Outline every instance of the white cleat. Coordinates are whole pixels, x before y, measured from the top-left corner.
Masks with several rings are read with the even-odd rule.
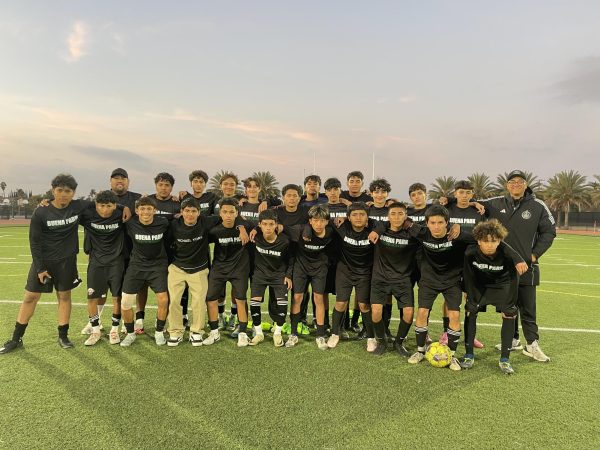
[[[513,337],[511,348],[510,346],[509,351],[520,350],[524,349],[519,339],[514,339]],[[495,347],[498,351],[501,351],[502,349],[502,344],[500,343],[498,344],[496,344]]]
[[[202,345],[211,345],[219,341],[220,339],[220,334],[218,329],[216,330],[211,330],[208,337],[207,338],[203,340]]]
[[[136,336],[135,333],[130,333],[132,334],[127,334],[124,338],[120,343],[120,346],[123,347],[127,347],[132,345],[132,343],[136,340]]]
[[[524,355],[532,358],[536,361],[543,362],[549,362],[550,358],[546,355],[544,353],[539,345],[538,341],[536,340],[530,344],[526,344],[525,348],[522,351]]]
[[[452,357],[451,361],[448,367],[453,371],[459,371],[461,370],[461,366],[457,358],[453,357]]]
[[[287,348],[291,348],[295,346],[298,342],[299,340],[297,335],[290,335],[288,339],[285,344],[286,349]]]
[[[164,332],[160,331],[155,331],[155,341],[156,345],[160,346],[165,345],[167,341],[165,337]]]
[[[368,338],[367,341],[367,352],[374,352],[377,347],[377,340],[374,338]]]
[[[338,344],[340,339],[340,336],[335,334],[332,334],[327,341],[327,347],[331,349],[335,348]]]
[[[96,344],[101,338],[101,332],[97,331],[99,332],[92,332],[87,339],[84,344],[86,346],[92,346]]]
[[[424,359],[425,359],[425,354],[417,351],[408,359],[408,363],[412,364],[416,364],[420,362]]]
[[[110,334],[109,335],[109,343],[113,345],[115,344],[119,344],[121,341],[118,330],[118,326],[117,328],[111,330]]]
[[[284,345],[283,338],[281,333],[274,333],[273,336],[273,343],[275,347],[281,347]]]
[[[238,339],[237,346],[240,347],[247,347],[249,344],[249,339],[248,335],[244,332],[240,332],[238,335]]]
[[[317,347],[321,350],[327,350],[329,349],[328,344],[325,339],[324,337],[317,337],[316,340]]]
[[[259,343],[264,341],[264,335],[261,331],[260,333],[257,332],[251,340],[250,339],[249,345],[254,346],[259,344]]]

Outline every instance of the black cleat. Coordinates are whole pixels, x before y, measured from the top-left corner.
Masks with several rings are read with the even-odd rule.
[[[23,343],[21,339],[17,341],[15,341],[11,339],[11,340],[6,341],[0,349],[0,354],[5,354],[10,352],[18,348],[22,348],[23,347]]]
[[[387,350],[387,346],[384,342],[378,341],[375,350],[372,352],[370,352],[374,355],[379,356],[383,355],[386,351]]]
[[[364,327],[358,332],[357,336],[356,334],[356,339],[360,341],[361,341],[367,338],[367,332]]]
[[[74,344],[70,341],[68,337],[63,338],[61,337],[58,338],[58,343],[61,348],[66,349],[73,348],[74,346]]]
[[[407,358],[411,356],[411,354],[404,346],[402,342],[403,341],[396,340],[394,344],[394,347],[396,351],[399,355]]]

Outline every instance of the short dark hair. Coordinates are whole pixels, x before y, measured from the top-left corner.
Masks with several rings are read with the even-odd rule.
[[[364,181],[364,176],[362,172],[360,171],[352,171],[348,173],[347,178],[347,182],[350,178],[354,177],[357,177],[362,180]]]
[[[98,204],[117,204],[118,200],[118,199],[115,193],[110,190],[105,190],[96,194],[95,199],[95,203]]]
[[[325,191],[336,188],[340,188],[340,190],[342,186],[340,180],[337,178],[329,178],[325,181],[324,186]]]
[[[255,182],[258,187],[260,188],[261,186],[259,179],[256,177],[247,177],[243,182],[245,188],[249,187],[249,186],[251,182]]]
[[[397,208],[404,209],[405,211],[407,210],[407,206],[405,203],[401,202],[392,202],[388,207],[388,211],[390,211],[392,209]]]
[[[350,214],[354,211],[365,211],[368,215],[368,209],[367,205],[363,202],[353,202],[348,206],[347,211],[347,215],[350,216]]]
[[[228,197],[227,198],[223,198],[219,201],[219,205],[222,209],[223,206],[233,206],[237,208],[239,203],[237,199],[233,197]]]
[[[78,184],[73,176],[69,174],[61,173],[54,177],[51,182],[51,186],[53,189],[57,187],[66,187],[71,189],[75,191],[78,185]]]
[[[467,180],[460,180],[455,183],[454,188],[455,190],[462,189],[469,190],[473,190],[473,186],[471,182]]]
[[[293,184],[286,184],[282,189],[282,196],[285,196],[288,190],[295,190],[298,194],[300,197],[302,194],[302,190],[299,185]]]
[[[148,196],[141,196],[135,203],[135,208],[137,208],[143,206],[153,206],[156,210],[157,206],[156,203],[154,199]]]
[[[194,208],[200,211],[200,206],[198,200],[192,196],[188,196],[181,202],[180,206],[180,210],[183,211],[183,209],[188,208]]]
[[[219,181],[219,185],[221,185],[225,180],[230,179],[230,178],[234,180],[236,184],[236,187],[239,183],[239,179],[238,176],[231,172],[223,172],[223,173]]]
[[[419,190],[420,190],[426,193],[427,191],[426,186],[423,184],[418,182],[410,185],[408,191],[409,195],[413,192]]]
[[[391,186],[389,182],[385,179],[381,178],[373,180],[370,184],[369,189],[372,192],[379,189],[389,193],[391,190]]]
[[[487,236],[490,236],[494,239],[503,240],[507,237],[508,233],[507,229],[496,219],[490,219],[490,220],[481,222],[476,225],[473,230],[473,238],[478,241],[481,240],[486,240]]]
[[[329,220],[330,216],[328,207],[322,204],[311,206],[308,212],[308,214],[309,218],[322,219]]]
[[[304,180],[304,185],[305,185],[310,181],[312,181],[317,183],[320,185],[322,184],[321,179],[319,175],[312,174],[307,176],[306,176]]]
[[[189,181],[191,182],[195,179],[199,178],[203,179],[205,183],[208,182],[209,177],[208,176],[206,172],[202,170],[193,170],[189,175]]]
[[[264,220],[274,220],[277,224],[278,222],[278,217],[276,211],[272,209],[268,209],[259,213],[258,221],[260,222]]]
[[[162,172],[158,174],[157,174],[155,178],[154,179],[154,183],[156,184],[161,181],[169,182],[173,187],[175,183],[175,181],[174,177],[170,174],[166,172]]]
[[[425,221],[428,222],[429,218],[433,217],[434,216],[440,216],[444,218],[446,222],[449,222],[449,213],[447,209],[443,206],[439,205],[436,204],[429,207],[425,212]]]

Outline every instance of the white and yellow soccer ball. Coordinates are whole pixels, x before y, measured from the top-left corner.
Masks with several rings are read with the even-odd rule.
[[[435,367],[447,367],[450,363],[452,359],[452,353],[448,346],[441,344],[438,342],[433,342],[429,347],[426,352],[425,357],[430,364]]]

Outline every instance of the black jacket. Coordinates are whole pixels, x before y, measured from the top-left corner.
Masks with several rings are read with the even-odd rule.
[[[497,197],[479,201],[486,207],[486,217],[491,218],[496,218],[506,227],[509,232],[506,242],[517,251],[530,267],[528,271],[520,277],[520,285],[539,285],[540,275],[538,262],[532,264],[531,255],[535,255],[537,261],[549,249],[556,235],[555,219],[544,202],[536,198],[531,189],[527,188],[523,197],[515,201],[510,195]]]

